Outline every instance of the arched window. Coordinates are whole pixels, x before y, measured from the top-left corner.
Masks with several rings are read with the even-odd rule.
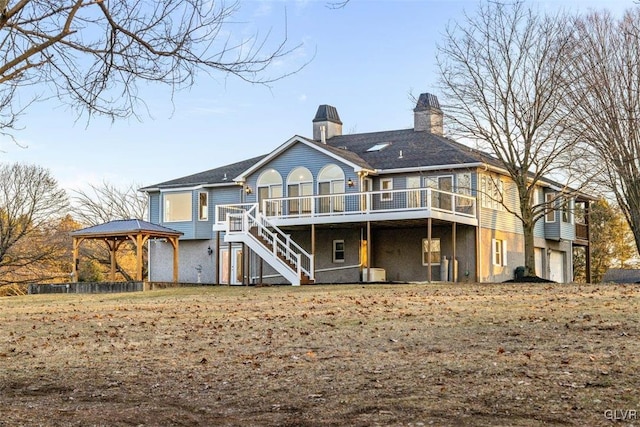
[[[306,196],[313,196],[313,178],[311,173],[306,167],[299,167],[290,172],[287,182],[287,195],[289,199],[289,213],[292,214],[311,213],[311,197],[303,197]]]
[[[335,164],[330,164],[323,167],[318,176],[318,191],[319,195],[341,194],[345,192],[345,176],[343,170]],[[344,211],[344,196],[338,197],[324,197],[320,198],[320,208],[321,212],[340,212]]]
[[[262,201],[266,199],[279,198],[283,197],[283,181],[279,172],[274,169],[268,169],[260,175],[257,181],[258,201],[260,210],[262,207]],[[273,213],[273,211],[280,212],[280,209],[267,209]]]

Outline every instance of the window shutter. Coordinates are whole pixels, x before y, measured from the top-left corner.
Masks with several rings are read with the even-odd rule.
[[[497,261],[496,256],[497,256],[496,251],[496,239],[491,239],[491,251],[492,263],[493,265],[497,265]]]
[[[502,240],[502,265],[505,266],[507,265],[507,242],[506,240]]]

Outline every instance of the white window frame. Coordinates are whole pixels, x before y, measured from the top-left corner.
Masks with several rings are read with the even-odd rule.
[[[175,192],[163,193],[163,222],[167,223],[176,222],[188,222],[193,220],[193,191],[177,191]],[[172,210],[171,208],[172,200],[173,198],[183,197],[187,198],[189,202],[188,209],[188,217],[181,218],[177,219],[170,218],[169,216]],[[175,200],[172,202],[175,203]]]
[[[441,243],[440,238],[431,238],[431,245],[433,248],[437,247],[437,251],[432,249],[431,255],[433,256],[434,252],[438,254],[437,258],[437,262],[433,261],[429,265],[434,266],[440,265],[441,261],[441,253],[442,255],[441,247]],[[422,265],[428,267],[429,263],[425,260],[429,253],[429,238],[422,238]]]
[[[380,181],[380,191],[388,191],[393,190],[393,178],[381,178]],[[380,201],[392,201],[393,199],[393,193],[389,192],[387,193],[381,193],[380,196]],[[385,184],[389,183],[389,188],[385,188]]]
[[[545,193],[545,223],[555,223],[557,219],[557,213],[555,207],[555,201],[556,193]]]
[[[562,222],[572,224],[574,223],[573,218],[573,214],[574,206],[573,204],[574,200],[569,198],[564,198],[563,201],[561,214],[562,212]]]
[[[335,263],[344,263],[345,261],[346,252],[345,247],[345,241],[342,239],[338,240],[333,240],[332,245],[332,262]],[[338,244],[342,244],[342,249],[338,249]],[[337,254],[341,253],[343,257],[339,258],[338,258]]]
[[[494,177],[490,175],[482,175],[480,178],[480,191],[481,207],[500,211],[504,211],[504,207],[500,200],[504,201],[504,183],[502,179]]]
[[[507,266],[507,241],[499,239],[492,239],[492,264],[495,266]]]
[[[201,221],[207,221],[208,219],[208,201],[209,197],[208,196],[208,192],[202,191],[198,193],[198,220]],[[204,196],[204,203],[202,203],[203,201],[202,196]]]
[[[466,172],[457,174],[455,178],[456,180],[456,193],[462,195],[467,196],[471,196],[472,186],[472,176],[470,172]],[[465,198],[459,197],[461,198],[456,197],[456,207],[466,207],[470,206],[474,203],[471,199]]]

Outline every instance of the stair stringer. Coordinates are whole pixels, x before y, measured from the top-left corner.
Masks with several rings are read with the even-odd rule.
[[[250,233],[244,232],[232,233],[226,233],[224,237],[224,242],[239,242],[244,243],[252,249],[258,256],[264,260],[294,286],[300,286],[301,282],[301,279],[297,271],[293,270],[286,262],[281,259],[269,248]]]

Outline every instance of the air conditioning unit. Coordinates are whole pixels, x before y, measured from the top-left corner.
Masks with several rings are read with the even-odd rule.
[[[386,281],[386,273],[385,269],[381,268],[364,268],[362,272],[362,280],[370,282],[382,282]],[[367,272],[369,273],[367,277]]]

